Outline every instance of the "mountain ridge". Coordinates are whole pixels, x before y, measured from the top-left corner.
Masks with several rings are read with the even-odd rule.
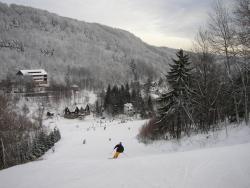
[[[120,83],[132,80],[132,72],[130,68],[131,61],[136,64],[136,70],[140,76],[140,79],[144,80],[150,77],[157,78],[164,70],[168,71],[168,64],[171,63],[171,59],[174,55],[176,50],[165,47],[155,47],[144,42],[139,38],[133,34],[122,29],[114,28],[97,23],[90,23],[70,18],[59,16],[57,14],[35,8],[12,4],[8,5],[0,2],[0,59],[1,65],[0,78],[4,78],[8,74],[14,74],[18,69],[41,68],[45,68],[57,81],[64,81],[66,73],[71,72],[72,80],[76,81],[74,69],[83,69],[88,72],[88,76],[93,80],[98,80],[104,83]]]

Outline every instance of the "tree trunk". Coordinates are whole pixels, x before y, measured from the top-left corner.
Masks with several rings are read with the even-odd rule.
[[[244,98],[244,103],[245,113],[244,111],[245,115],[244,114],[245,117],[245,124],[248,125],[249,118],[248,111],[248,102],[247,89],[244,78],[244,75],[241,74],[243,86]]]
[[[5,154],[5,150],[2,138],[1,139],[2,152],[2,156],[3,168],[6,168],[7,167],[6,163]]]
[[[239,122],[239,117],[238,106],[235,94],[234,93],[233,99],[234,97],[234,103],[235,109],[236,121],[238,125],[240,121]]]
[[[249,121],[248,106],[248,98],[246,88],[246,86],[244,90],[244,94],[245,98],[244,96],[245,100],[244,102],[245,108],[245,122],[247,126]]]

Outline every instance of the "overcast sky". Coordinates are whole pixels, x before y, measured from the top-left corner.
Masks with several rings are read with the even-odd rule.
[[[89,22],[95,22],[130,31],[147,43],[158,46],[163,46],[188,49],[191,47],[192,41],[197,31],[197,29],[205,23],[209,9],[213,0],[0,0],[1,1],[9,4],[14,3],[44,9],[58,14],[62,16],[70,17]]]

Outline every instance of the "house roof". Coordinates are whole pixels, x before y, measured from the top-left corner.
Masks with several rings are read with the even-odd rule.
[[[123,105],[125,106],[123,107],[132,108],[133,106],[133,104],[131,103],[127,103]]]
[[[75,84],[74,84],[70,87],[73,88],[79,88],[79,86]]]
[[[20,73],[23,75],[42,75],[40,76],[45,75],[47,75],[47,72],[43,69],[32,69],[28,70],[19,70],[17,74],[21,74]]]

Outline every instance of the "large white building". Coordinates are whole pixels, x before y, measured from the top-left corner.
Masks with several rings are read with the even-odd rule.
[[[30,76],[33,80],[35,84],[40,85],[47,85],[48,83],[48,77],[47,72],[43,69],[34,69],[32,70],[19,70],[17,73],[18,76]]]

